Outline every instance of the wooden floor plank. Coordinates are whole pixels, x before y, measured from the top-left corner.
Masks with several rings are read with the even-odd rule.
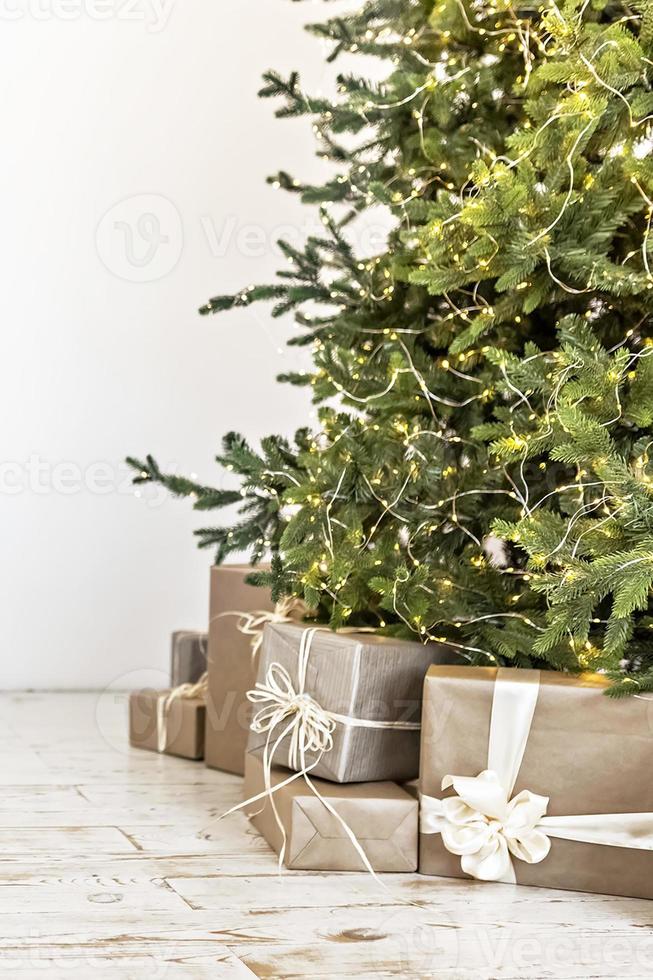
[[[41,828],[18,827],[0,828],[0,853],[2,857],[0,864],[0,882],[5,882],[6,865],[21,858],[31,870],[45,864],[50,867],[53,861],[70,861],[71,855],[83,860],[96,858],[100,854],[110,854],[113,861],[121,854],[129,854],[138,853],[138,847],[120,829],[113,827],[64,826],[48,828],[45,834]],[[17,874],[14,867],[12,875]]]
[[[131,880],[116,876],[102,878],[92,874],[85,874],[74,880],[38,880],[27,884],[19,883],[0,886],[0,929],[4,910],[10,909],[12,913],[23,910],[45,915],[51,912],[58,912],[63,905],[73,918],[89,904],[106,905],[117,904],[138,914],[161,910],[176,911],[182,909],[184,900],[164,879],[153,879],[149,881]]]
[[[11,976],[17,980],[28,977],[46,976],[48,980],[71,980],[75,977],[83,978],[112,976],[125,980],[140,980],[147,977],[151,980],[230,980],[249,980],[256,976],[232,951],[207,944],[207,952],[184,951],[178,947],[171,950],[155,943],[144,953],[137,952],[128,944],[111,943],[87,949],[77,948],[68,950],[44,947],[29,951],[7,951],[0,961],[1,975]]]

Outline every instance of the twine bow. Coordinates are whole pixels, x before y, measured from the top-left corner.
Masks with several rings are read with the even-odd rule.
[[[327,712],[306,692],[296,692],[288,671],[280,663],[272,663],[267,672],[265,682],[257,682],[254,690],[248,692],[248,698],[252,703],[265,705],[253,716],[250,727],[257,734],[270,733],[287,719],[292,719],[289,759],[292,769],[300,768],[300,757],[307,752],[323,753],[330,751],[333,745],[332,734],[336,725],[334,718]]]
[[[158,752],[163,753],[167,747],[168,739],[168,715],[173,701],[181,699],[199,699],[206,701],[208,689],[208,674],[206,671],[195,684],[187,683],[179,685],[171,690],[160,695],[157,700],[156,710],[157,718],[157,744]]]
[[[217,615],[215,619],[227,616],[238,616],[237,628],[241,633],[252,638],[251,646],[252,658],[256,657],[263,641],[263,634],[266,624],[271,623],[278,624],[302,621],[311,612],[301,598],[294,596],[284,596],[276,604],[273,610],[254,610],[250,612],[234,610],[226,611]]]

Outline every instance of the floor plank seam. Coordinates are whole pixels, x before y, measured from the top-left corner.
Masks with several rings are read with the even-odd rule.
[[[202,911],[201,906],[196,906],[176,889],[167,878],[162,878],[162,882],[168,890],[180,898],[189,909],[194,912]]]
[[[134,837],[120,827],[116,826],[112,829],[116,829],[135,849],[138,853],[145,854],[145,848],[136,841]]]

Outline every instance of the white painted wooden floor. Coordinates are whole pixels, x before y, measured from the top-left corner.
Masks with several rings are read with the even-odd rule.
[[[215,978],[398,977],[479,980],[494,978],[650,978],[653,974],[653,903],[640,901],[412,876],[386,876],[387,893],[366,875],[335,875],[293,872],[278,876],[275,856],[240,814],[215,825],[215,818],[239,799],[241,780],[180,760],[128,748],[125,694],[96,694],[0,694],[0,977],[58,980]],[[212,839],[197,836],[213,822]]]

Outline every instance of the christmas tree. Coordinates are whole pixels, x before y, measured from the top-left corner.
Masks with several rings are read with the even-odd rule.
[[[319,431],[299,433],[295,447],[275,436],[256,453],[240,437],[229,435],[220,460],[242,476],[242,491],[224,494],[160,472],[154,460],[131,460],[141,481],[157,480],[205,509],[242,499],[242,521],[234,528],[203,528],[199,543],[218,546],[218,559],[246,545],[256,560],[271,548],[275,594],[297,593],[334,626],[362,624],[444,642],[474,663],[605,669],[617,679],[613,693],[653,689],[649,596],[653,578],[653,513],[648,456],[653,410],[651,276],[653,4],[469,2],[465,0],[378,0],[348,18],[334,18],[310,29],[333,44],[331,59],[346,51],[383,57],[391,68],[380,86],[352,74],[341,76],[338,99],[311,98],[296,76],[267,75],[262,95],[282,98],[278,116],[310,116],[322,155],[335,163],[335,176],[322,186],[309,186],[283,172],[270,180],[321,210],[324,231],[299,250],[283,244],[289,263],[275,283],[212,299],[201,311],[206,314],[273,298],[275,316],[293,310],[300,330],[292,343],[313,344],[314,371],[282,380],[311,386],[319,411]],[[360,255],[352,244],[361,214],[381,204],[391,210],[396,224],[382,255]]]

